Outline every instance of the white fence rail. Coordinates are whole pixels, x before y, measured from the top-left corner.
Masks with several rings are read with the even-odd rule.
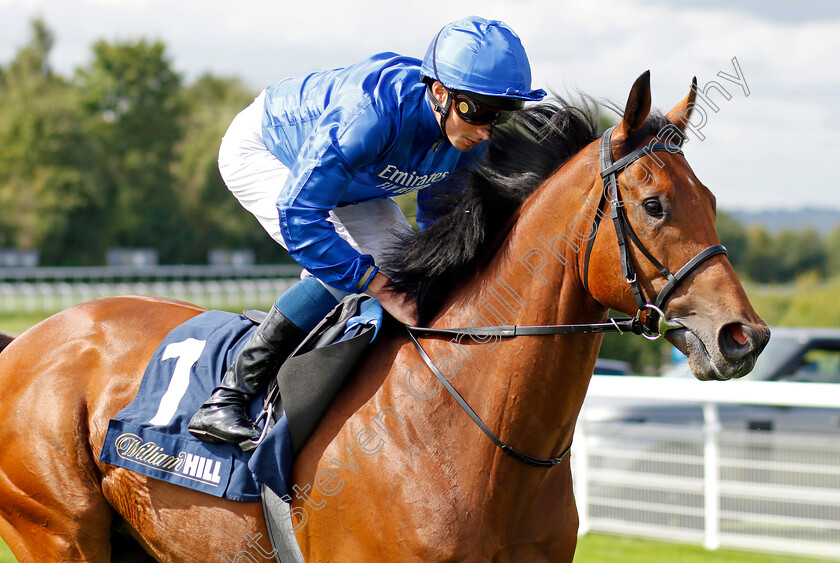
[[[840,409],[840,384],[735,381],[717,382],[621,376],[594,376],[574,440],[573,469],[581,532],[595,531],[701,543],[709,549],[729,547],[840,559],[840,427],[818,434],[721,428],[717,406],[722,403]],[[587,403],[599,397],[681,401],[702,405],[704,421],[702,426],[593,421],[586,418]]]
[[[244,268],[201,266],[159,266],[147,268],[119,267],[63,268],[0,268],[0,314],[31,313],[52,313],[97,297],[134,294],[163,296],[187,301],[204,307],[221,309],[263,303],[267,307],[297,279],[301,268],[293,266],[251,266]]]

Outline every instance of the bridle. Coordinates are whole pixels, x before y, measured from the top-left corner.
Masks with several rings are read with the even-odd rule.
[[[600,145],[600,155],[601,175],[604,186],[603,192],[596,212],[585,255],[583,281],[585,289],[590,293],[588,272],[591,254],[597,234],[598,225],[604,215],[602,211],[608,198],[611,206],[610,217],[613,222],[618,242],[623,277],[630,286],[640,313],[645,310],[649,311],[642,326],[642,335],[654,339],[658,338],[663,332],[658,324],[659,319],[664,319],[663,310],[666,302],[680,283],[694,270],[704,262],[715,255],[728,253],[726,248],[720,244],[710,246],[697,254],[674,274],[650,253],[635,233],[627,220],[617,178],[618,174],[630,165],[643,157],[656,152],[667,152],[673,154],[683,154],[680,146],[668,143],[650,143],[613,162],[611,146],[611,136],[615,127],[611,127],[602,134]],[[635,266],[627,244],[628,238],[636,247],[662,274],[668,281],[653,300],[648,299],[638,279]]]
[[[631,164],[655,151],[683,155],[680,145],[659,142],[650,143],[613,162],[611,138],[614,127],[605,131],[600,141],[600,165],[604,189],[596,212],[585,255],[583,282],[588,293],[589,262],[606,201],[610,201],[611,209],[610,215],[617,235],[623,277],[630,286],[639,309],[635,318],[609,318],[607,322],[569,325],[501,326],[468,327],[452,329],[425,328],[405,325],[409,337],[426,365],[434,374],[438,380],[479,427],[505,454],[530,465],[541,467],[552,467],[561,462],[571,449],[571,443],[558,457],[538,458],[524,454],[499,439],[487,426],[451,384],[421,346],[415,335],[453,335],[459,337],[467,336],[480,338],[551,335],[562,334],[585,334],[615,332],[622,333],[629,332],[656,340],[666,331],[681,325],[667,321],[663,309],[667,300],[682,281],[701,264],[713,256],[727,252],[723,245],[712,245],[697,254],[676,272],[672,273],[647,250],[628,222],[618,186],[618,175]],[[648,300],[636,273],[636,267],[627,245],[628,238],[668,281],[652,301]],[[644,311],[648,311],[643,322],[640,317]]]

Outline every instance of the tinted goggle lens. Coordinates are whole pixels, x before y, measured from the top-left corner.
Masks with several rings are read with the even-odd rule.
[[[510,117],[512,112],[493,109],[483,105],[463,94],[456,93],[454,97],[455,110],[462,119],[467,122],[473,124],[480,125],[492,123],[500,124],[506,122]]]

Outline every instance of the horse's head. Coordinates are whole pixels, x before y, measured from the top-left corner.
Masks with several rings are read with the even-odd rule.
[[[604,190],[594,219],[598,225],[597,236],[591,238],[583,265],[583,278],[593,298],[604,305],[629,314],[642,310],[650,332],[656,332],[657,308],[663,312],[669,328],[664,336],[688,356],[689,365],[697,378],[702,380],[739,378],[750,371],[769,338],[769,329],[752,307],[718,239],[715,228],[715,198],[695,175],[680,150],[696,94],[696,80],[689,94],[663,118],[649,117],[651,105],[649,75],[646,71],[633,85],[621,123],[606,133],[601,145],[601,167],[604,174]]]

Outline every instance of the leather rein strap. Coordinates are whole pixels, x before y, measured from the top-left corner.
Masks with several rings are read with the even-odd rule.
[[[639,310],[635,318],[610,319],[603,323],[559,325],[517,326],[512,325],[471,327],[451,329],[428,328],[405,325],[409,337],[422,359],[438,380],[489,439],[506,454],[520,461],[533,466],[549,468],[561,462],[570,451],[571,443],[558,457],[538,458],[522,453],[504,442],[492,432],[429,357],[415,335],[435,335],[508,338],[519,336],[532,336],[566,334],[621,333],[628,332],[654,339],[673,326],[668,323],[662,310],[666,301],[679,284],[704,261],[718,254],[727,254],[723,245],[713,245],[700,252],[673,274],[652,255],[638,238],[627,220],[616,176],[635,161],[654,152],[682,153],[680,146],[663,143],[652,143],[636,150],[615,162],[612,161],[611,136],[614,127],[606,130],[601,139],[600,156],[604,188],[586,251],[583,282],[588,293],[589,260],[608,194],[621,257],[622,272],[635,297]],[[668,281],[652,302],[648,301],[637,277],[635,267],[627,246],[628,238],[663,275]],[[642,311],[647,311],[645,322],[641,322]]]
[[[539,467],[549,468],[561,462],[571,449],[571,443],[559,456],[550,458],[538,458],[520,452],[504,442],[486,426],[479,416],[451,384],[425,351],[415,335],[442,335],[462,337],[466,336],[484,338],[494,337],[509,338],[520,336],[533,336],[563,334],[585,334],[615,332],[623,334],[625,331],[643,335],[643,328],[638,316],[634,318],[610,319],[605,323],[560,325],[512,326],[514,325],[468,327],[453,329],[428,328],[405,325],[409,338],[423,361],[436,377],[443,387],[447,390],[481,430],[506,454],[527,464]]]
[[[571,443],[560,456],[549,458],[537,458],[522,453],[504,442],[494,433],[490,430],[478,415],[452,385],[431,359],[414,336],[413,331],[416,327],[407,327],[409,337],[425,363],[441,383],[476,424],[490,439],[496,445],[506,454],[520,461],[533,466],[549,468],[561,462],[571,448]]]

